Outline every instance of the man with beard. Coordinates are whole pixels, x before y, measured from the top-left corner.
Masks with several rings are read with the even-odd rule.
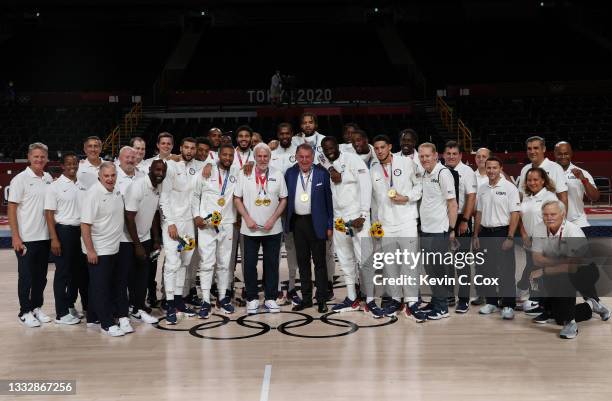
[[[210,178],[198,177],[191,201],[191,209],[195,224],[198,229],[198,251],[200,259],[199,270],[200,283],[202,292],[202,301],[199,316],[202,320],[210,317],[211,309],[211,290],[214,273],[216,269],[219,306],[224,313],[229,314],[234,312],[230,297],[226,295],[226,290],[231,290],[233,282],[233,270],[229,269],[232,257],[233,244],[236,238],[234,229],[236,220],[236,212],[233,202],[233,195],[240,169],[233,163],[235,150],[231,145],[224,144],[219,148],[219,157],[214,166]],[[221,213],[221,224],[215,228],[211,223],[210,217],[214,211]]]
[[[263,263],[265,298],[264,308],[266,312],[277,313],[281,311],[276,301],[278,287],[280,247],[281,243],[282,225],[280,218],[287,204],[287,190],[284,177],[279,170],[269,166],[271,151],[266,144],[260,143],[254,149],[256,163],[252,174],[248,176],[241,173],[234,195],[234,201],[237,211],[242,215],[241,233],[244,239],[244,273],[247,301],[247,314],[256,314],[259,308],[257,274],[257,268],[259,247],[263,247]]]
[[[158,210],[160,194],[160,188],[166,176],[166,163],[159,159],[152,162],[148,174],[137,178],[127,189],[124,195],[125,207],[125,230],[124,235],[129,242],[119,245],[127,249],[121,256],[125,258],[124,264],[129,270],[129,296],[132,307],[131,316],[144,322],[152,324],[157,323],[158,319],[150,315],[152,310],[145,305],[145,294],[147,287],[150,261],[149,256],[153,250],[160,250],[159,215]]]
[[[567,211],[568,203],[568,191],[566,175],[562,167],[558,164],[549,160],[545,155],[546,149],[544,137],[534,136],[526,139],[527,155],[531,163],[526,164],[522,169],[517,182],[518,189],[523,195],[525,188],[525,184],[526,174],[529,169],[533,167],[539,167],[545,170],[547,174],[554,184],[556,189],[557,197],[564,203]]]
[[[232,163],[240,169],[245,165],[249,163],[254,164],[254,156],[252,152],[251,145],[251,140],[253,133],[252,129],[248,126],[244,125],[237,128],[236,133],[236,138],[238,145],[235,150],[235,156]]]
[[[53,284],[56,312],[55,323],[71,325],[79,323],[83,315],[76,310],[75,305],[78,292],[80,290],[83,310],[87,310],[87,292],[88,280],[85,263],[80,247],[80,219],[79,198],[83,196],[86,189],[77,181],[76,175],[79,164],[76,154],[72,152],[67,152],[62,155],[62,168],[63,174],[49,186],[45,198],[45,213],[51,241],[51,249],[56,267]]]
[[[290,123],[280,123],[277,129],[277,137],[279,145],[272,153],[270,165],[280,170],[284,175],[288,169],[296,163],[296,146],[292,144],[293,129]],[[297,266],[296,254],[294,240],[292,232],[284,232],[283,237],[285,244],[289,277],[287,288],[282,290],[282,295],[277,299],[277,303],[282,306],[288,304],[290,298],[293,305],[299,305],[302,301],[295,289],[295,285]]]
[[[573,151],[571,145],[567,142],[562,141],[556,144],[554,150],[555,160],[563,169],[567,178],[568,194],[568,203],[567,220],[581,227],[588,238],[590,231],[590,227],[584,209],[584,194],[593,202],[597,201],[600,195],[592,176],[588,171],[578,167],[572,163]]]
[[[214,127],[209,130],[207,136],[210,142],[210,146],[209,155],[213,160],[217,160],[217,154],[221,141],[222,133],[221,129]]]
[[[422,175],[423,171],[417,150],[415,148],[418,142],[418,136],[415,130],[409,128],[402,130],[399,134],[400,148],[401,150],[395,154],[395,156],[402,157],[408,157],[414,162],[417,167],[417,174]]]
[[[354,235],[349,235],[336,229],[333,233],[333,242],[345,279],[347,290],[347,296],[341,303],[334,306],[331,311],[338,312],[354,311],[360,309],[360,304],[357,297],[356,286],[358,275],[368,267],[363,262],[368,260],[369,255],[364,254],[363,249],[366,249],[369,238],[370,218],[370,207],[372,191],[372,185],[367,167],[361,159],[354,154],[346,152],[340,152],[336,138],[330,136],[323,139],[323,151],[326,158],[341,176],[339,182],[332,180],[331,188],[332,192],[334,221],[341,219],[348,224],[349,222]],[[375,319],[384,316],[384,312],[374,301],[374,288],[364,290],[367,296],[366,303],[366,309]],[[372,282],[364,279],[364,287],[371,286]]]
[[[347,149],[352,147],[352,137],[355,132],[355,131],[359,129],[358,125],[354,123],[348,123],[343,126],[342,139],[343,137],[343,143],[339,145],[339,148],[341,152],[347,151]]]
[[[98,173],[102,160],[100,157],[102,143],[99,137],[95,136],[91,136],[85,139],[83,150],[86,155],[86,159],[80,161],[77,173],[77,179],[85,188],[89,188],[97,182],[98,178]]]
[[[375,154],[373,146],[369,144],[369,140],[367,135],[364,130],[359,129],[355,129],[352,135],[352,146],[345,146],[343,152],[348,153],[353,153],[358,155],[364,162],[369,169],[371,164],[375,159]]]
[[[229,132],[223,134],[221,140],[221,145],[225,145],[226,144],[234,146],[233,145],[231,132]]]
[[[176,312],[181,312],[189,316],[195,316],[195,310],[187,308],[182,297],[186,278],[188,278],[187,289],[191,289],[192,273],[187,271],[194,250],[179,250],[179,239],[184,237],[195,238],[193,219],[191,213],[191,197],[196,180],[200,174],[203,163],[194,159],[196,151],[196,139],[189,137],[183,139],[180,147],[181,155],[181,160],[177,162],[171,160],[167,161],[167,174],[162,186],[162,192],[160,198],[160,205],[162,225],[162,236],[165,250],[164,281],[167,302],[168,306],[166,319],[168,324],[177,324]]]
[[[207,137],[197,137],[196,140],[196,154],[195,159],[199,161],[204,162],[209,159],[209,153],[211,148],[211,144]]]
[[[251,149],[255,150],[254,149],[257,145],[258,144],[263,142],[263,139],[260,133],[256,132],[253,132],[251,140]]]

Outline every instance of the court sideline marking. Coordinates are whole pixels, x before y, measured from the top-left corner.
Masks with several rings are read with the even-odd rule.
[[[260,397],[260,401],[268,401],[271,373],[272,365],[268,364],[270,365],[265,365],[264,375],[262,385],[261,393]]]

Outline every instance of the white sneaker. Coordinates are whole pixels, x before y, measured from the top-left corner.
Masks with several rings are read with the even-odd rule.
[[[115,337],[124,336],[125,332],[116,325],[112,325],[114,326],[111,326],[106,330],[101,327],[100,330],[103,334],[110,335],[108,336]]]
[[[486,304],[479,310],[479,314],[487,315],[492,313],[497,312],[498,309],[497,306],[490,304]]]
[[[522,310],[524,311],[528,311],[532,309],[536,308],[539,306],[539,302],[530,300],[527,300],[522,303]]]
[[[59,324],[72,325],[80,323],[80,319],[76,317],[69,313],[59,318],[61,319],[55,319],[55,323]]]
[[[51,322],[51,318],[47,315],[39,308],[35,308],[32,312],[35,318],[39,320],[42,323],[47,323]]]
[[[69,308],[69,314],[76,318],[80,319],[84,318],[84,314],[81,312],[80,312],[75,308]]]
[[[139,319],[145,323],[151,324],[155,324],[159,322],[159,320],[157,318],[142,310],[139,310],[138,313]]]
[[[123,318],[119,318],[119,325],[120,329],[125,333],[123,334],[128,334],[134,332],[134,330],[130,323],[129,318],[127,317],[121,317]]]
[[[278,313],[280,312],[280,308],[278,304],[277,304],[275,300],[266,300],[264,304],[264,309],[266,312],[273,313]]]
[[[254,314],[258,313],[259,305],[259,300],[255,299],[257,300],[248,301],[247,304],[247,314],[251,315]]]
[[[41,325],[40,321],[30,312],[24,314],[19,318],[22,323],[28,327],[32,328],[35,327],[40,327]]]
[[[502,310],[501,315],[502,319],[506,320],[510,320],[514,319],[514,311],[512,308],[508,307],[504,307]]]

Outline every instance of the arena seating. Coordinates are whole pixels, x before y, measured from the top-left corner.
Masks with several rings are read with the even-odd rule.
[[[462,119],[472,132],[474,142],[498,152],[524,150],[524,139],[535,134],[545,137],[551,143],[562,140],[570,141],[578,150],[612,150],[610,136],[612,129],[612,96],[568,96],[491,98],[468,96],[448,100],[450,105],[455,108],[457,116]]]
[[[117,125],[125,111],[121,106],[109,105],[70,107],[40,107],[20,105],[13,108],[0,107],[0,152],[11,158],[24,158],[27,152],[27,145],[38,140],[49,146],[51,160],[57,159],[57,151],[71,151],[82,152],[82,139],[88,136],[96,135],[104,139],[111,129]]]

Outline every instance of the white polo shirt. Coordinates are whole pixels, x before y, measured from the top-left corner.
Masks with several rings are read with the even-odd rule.
[[[476,178],[477,186],[477,191],[483,184],[487,184],[488,182],[488,177],[486,174],[486,172],[484,175],[480,175],[479,171],[477,168],[474,172]]]
[[[87,191],[81,202],[81,223],[87,224],[91,224],[91,235],[94,248],[98,256],[118,254],[121,237],[124,229],[124,199],[116,187],[111,193],[99,182],[87,190]],[[86,246],[81,238],[82,253],[87,254]]]
[[[246,152],[241,152],[239,147],[236,147],[234,154],[233,165],[234,166],[236,166],[241,169],[244,165],[250,162],[254,162],[254,155],[253,151],[249,148]]]
[[[117,178],[115,187],[120,191],[122,195],[125,195],[127,189],[132,183],[136,178],[144,175],[144,173],[138,170],[134,170],[134,175],[131,176],[126,174],[122,168],[118,165],[116,170],[117,172]]]
[[[567,179],[565,173],[560,165],[555,162],[550,161],[548,158],[545,158],[539,167],[546,171],[547,174],[554,184],[556,189],[556,193],[559,193],[568,191],[567,183]],[[529,163],[522,168],[520,175],[517,181],[517,185],[521,193],[524,193],[525,177],[528,170],[532,167],[532,163]]]
[[[45,240],[49,240],[49,234],[46,222],[44,211],[45,194],[52,182],[52,177],[45,171],[42,177],[37,176],[30,167],[26,167],[26,169],[15,176],[10,182],[8,201],[17,204],[17,217],[19,234],[23,242],[27,242]]]
[[[80,226],[80,209],[79,204],[80,200],[85,194],[86,188],[77,181],[74,182],[62,174],[58,179],[51,184],[47,190],[45,198],[44,209],[54,211],[54,216],[56,223],[64,225]]]
[[[510,217],[512,212],[520,212],[521,208],[521,203],[518,189],[501,175],[499,181],[493,186],[488,183],[480,187],[477,196],[477,211],[481,213],[481,227],[493,228],[504,226],[508,226],[510,222]]]
[[[421,179],[416,177],[417,171],[417,167],[410,157],[404,157],[394,156],[391,163],[384,166],[378,160],[372,163],[370,171],[370,175],[372,183],[373,198],[375,199],[376,209],[375,214],[383,227],[392,226],[397,226],[414,223],[418,217],[418,209],[417,204],[422,195],[422,184]],[[405,204],[396,204],[392,202],[387,193],[391,187],[391,177],[393,177],[393,187],[398,193],[409,198],[409,201]]]
[[[340,152],[349,153],[359,156],[369,169],[372,163],[377,160],[373,146],[370,144],[368,144],[369,148],[369,152],[366,154],[358,154],[352,144],[342,144],[346,146],[340,146]]]
[[[143,242],[151,239],[150,233],[155,213],[158,209],[159,204],[160,192],[152,183],[148,174],[134,179],[131,185],[127,186],[126,191],[123,196],[125,205],[125,211],[136,212],[135,220],[139,241]],[[131,236],[129,235],[126,225],[121,242],[132,242]]]
[[[289,168],[293,166],[296,162],[296,153],[297,147],[292,144],[288,148],[284,148],[280,146],[273,150],[271,154],[270,165],[271,166],[281,171],[284,175]]]
[[[261,189],[261,185],[257,185],[256,180],[257,173],[255,169],[249,176],[245,176],[242,170],[239,175],[238,184],[235,189],[234,195],[241,198],[247,212],[254,221],[260,226],[264,226],[266,222],[274,213],[279,204],[279,200],[283,198],[287,198],[288,194],[284,177],[280,170],[273,167],[269,167],[268,176],[264,187],[266,192],[266,196]],[[257,236],[275,235],[282,232],[282,224],[280,216],[270,231],[264,231],[260,229],[251,230],[247,225],[243,217],[240,231],[242,235]],[[266,198],[271,200],[271,204],[267,206],[256,206],[255,202],[258,197],[262,199]]]
[[[167,161],[167,170],[166,177],[162,184],[162,190],[160,198],[160,208],[163,223],[170,225],[180,222],[190,221],[194,218],[191,213],[191,199],[196,181],[200,177],[204,162],[193,159],[188,163],[171,161]]]
[[[422,177],[422,188],[423,192],[419,210],[421,227],[421,231],[428,233],[443,233],[449,231],[448,207],[447,200],[456,198],[455,194],[454,179],[451,172],[439,162],[438,162],[430,174],[425,170]]]
[[[238,183],[238,177],[241,170],[239,167],[233,164],[229,170],[225,170],[219,169],[217,163],[214,163],[210,177],[207,179],[200,175],[196,181],[191,200],[191,212],[194,217],[206,217],[214,211],[220,212],[222,217],[221,224],[234,224],[237,220],[237,212],[234,205],[233,200],[235,189]],[[220,206],[218,202],[222,198],[224,199],[224,205]],[[221,193],[223,188],[225,182],[225,188],[222,196]]]
[[[556,194],[552,193],[545,188],[544,188],[536,194],[532,195],[524,195],[521,205],[521,218],[523,226],[529,237],[533,237],[535,227],[542,222],[542,205],[546,202],[552,200],[557,200]]]
[[[334,218],[341,218],[347,221],[355,219],[362,216],[368,219],[371,204],[372,186],[369,171],[366,165],[356,154],[350,153],[340,153],[340,156],[332,164],[335,170],[341,174],[342,182],[337,185],[330,179],[333,203]]]
[[[568,193],[568,207],[567,220],[581,227],[586,227],[590,226],[584,208],[584,203],[583,199],[586,191],[583,183],[573,175],[572,169],[579,169],[591,185],[595,186],[594,180],[591,174],[585,170],[578,167],[570,163],[565,173],[567,179]]]
[[[478,189],[476,175],[472,169],[465,164],[460,161],[455,168],[459,175],[459,190],[458,209],[458,213],[462,214],[465,203],[466,196],[470,194],[476,194]]]
[[[321,163],[322,164],[328,163],[327,159],[323,153],[321,143],[325,136],[315,131],[315,133],[309,137],[302,133],[296,135],[292,137],[292,146],[298,147],[300,144],[307,143],[312,147],[315,152],[314,163],[317,164]]]
[[[100,180],[98,180],[99,174],[99,167],[103,161],[100,158],[100,163],[97,167],[90,163],[88,159],[84,159],[79,162],[79,166],[77,172],[77,181],[83,186],[88,189]]]
[[[298,176],[297,175],[296,190],[294,200],[294,206],[295,214],[300,215],[307,215],[311,214],[311,194],[313,174],[314,170],[312,168],[310,172],[304,173],[300,170]],[[304,202],[300,199],[303,193],[307,193],[308,198],[306,202]],[[304,184],[305,188],[303,188],[302,183],[302,178]]]
[[[411,159],[415,164],[416,166],[417,176],[419,177],[423,174],[424,170],[420,161],[418,153],[416,149],[414,149],[414,152],[410,155],[404,155],[401,151],[394,153],[394,156],[398,157],[407,158]]]
[[[532,251],[542,254],[549,257],[577,257],[585,255],[588,251],[588,242],[582,229],[573,223],[565,220],[557,232],[553,236],[543,222],[535,226],[532,244]]]

